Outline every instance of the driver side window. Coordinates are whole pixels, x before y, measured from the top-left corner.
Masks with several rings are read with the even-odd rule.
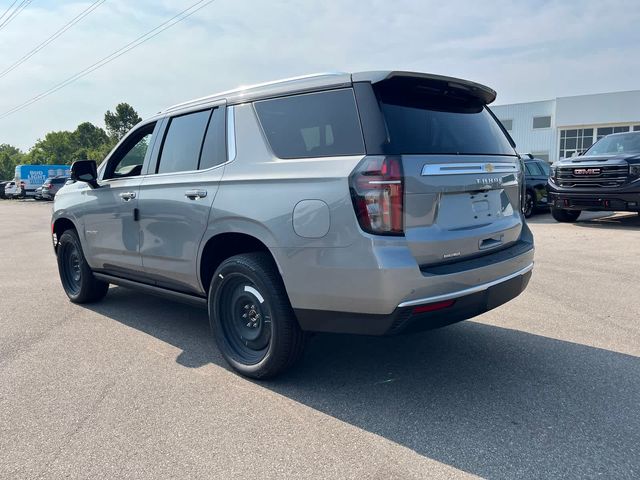
[[[105,171],[103,179],[113,179],[131,177],[141,175],[144,160],[150,145],[156,123],[155,122],[143,126],[131,134],[110,159]]]

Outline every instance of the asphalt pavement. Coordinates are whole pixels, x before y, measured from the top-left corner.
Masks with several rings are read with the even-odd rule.
[[[558,224],[546,213],[530,221],[537,245],[535,270],[529,288],[517,299],[481,317],[432,332],[389,338],[315,335],[302,362],[293,372],[271,382],[253,382],[229,371],[210,338],[205,311],[114,286],[102,303],[82,307],[69,303],[60,286],[50,236],[51,204],[28,201],[0,201],[0,478],[264,478],[420,479],[425,478],[640,478],[640,216],[632,214],[588,214],[578,224]]]

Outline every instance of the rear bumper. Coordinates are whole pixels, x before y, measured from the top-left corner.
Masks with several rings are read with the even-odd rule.
[[[381,325],[369,327],[377,334],[384,334],[397,317],[413,307],[446,299],[468,297],[478,302],[478,307],[469,313],[467,307],[458,319],[459,309],[467,303],[458,300],[446,313],[457,317],[457,321],[487,311],[483,296],[488,290],[495,291],[494,286],[527,275],[534,261],[533,236],[524,223],[519,241],[508,247],[474,258],[448,264],[420,267],[410,251],[403,237],[365,240],[343,248],[272,249],[273,253],[280,270],[291,304],[298,314],[302,328],[318,331],[363,331],[358,327],[352,327],[350,318],[370,320]],[[324,322],[325,326],[317,325]]]
[[[483,285],[443,295],[402,303],[389,315],[360,314],[348,312],[296,309],[295,312],[302,329],[306,331],[342,333],[368,335],[389,335],[428,330],[440,327],[475,317],[507,302],[519,295],[526,287],[530,279],[533,267],[533,263],[524,269],[508,276]],[[438,310],[421,313],[418,307],[430,304],[441,304],[454,302],[450,305]]]

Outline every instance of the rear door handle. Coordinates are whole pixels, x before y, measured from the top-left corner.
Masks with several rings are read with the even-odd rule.
[[[185,192],[185,196],[190,199],[193,200],[200,198],[204,198],[208,195],[206,190],[194,189],[190,189],[192,190],[188,190]]]
[[[127,202],[136,197],[136,193],[134,192],[124,192],[119,194],[120,198],[124,201]]]

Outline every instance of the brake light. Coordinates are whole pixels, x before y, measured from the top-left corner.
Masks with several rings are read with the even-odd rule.
[[[401,161],[400,157],[366,156],[350,176],[350,187],[352,199],[356,215],[361,228],[368,233],[387,235],[403,235],[403,206],[404,180]]]

